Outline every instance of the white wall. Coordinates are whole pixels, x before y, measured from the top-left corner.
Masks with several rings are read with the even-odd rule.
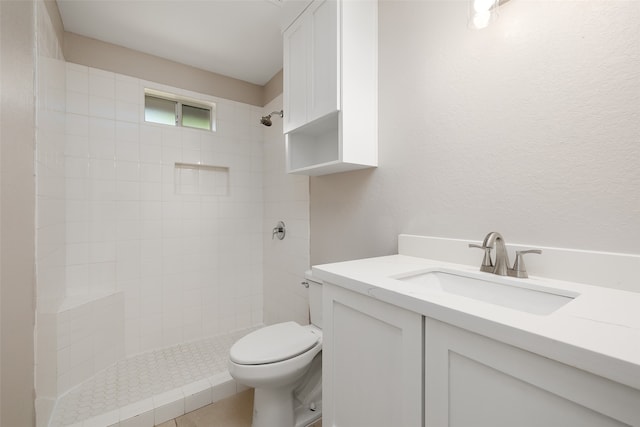
[[[0,352],[0,425],[5,426],[29,426],[34,424],[34,347],[33,332],[35,315],[35,201],[34,161],[36,112],[34,79],[36,63],[35,40],[36,4],[32,1],[1,1],[0,6],[0,83],[0,113],[2,124],[0,128],[0,236]]]
[[[65,63],[59,38],[45,3],[39,0],[36,4],[37,29],[36,96],[36,229],[37,236],[36,257],[37,276],[36,295],[36,364],[35,368],[36,402],[36,418],[39,426],[48,418],[58,391],[58,362],[57,309],[65,295],[65,277],[66,251],[64,239],[65,231],[65,179],[64,156],[65,138],[66,84]]]
[[[124,292],[126,355],[262,323],[262,195],[261,180],[262,158],[261,131],[258,122],[261,108],[165,86],[110,72],[67,63],[67,132],[66,139],[67,297],[99,295],[119,291]],[[212,132],[144,123],[143,94],[145,86],[217,104],[217,131]],[[229,195],[178,194],[174,184],[176,162],[229,167]]]
[[[379,133],[380,165],[378,169],[311,179],[311,263],[395,253],[397,233],[406,233],[478,240],[491,230],[501,231],[507,242],[620,252],[640,253],[640,77],[640,3],[631,1],[547,1],[513,0],[502,6],[499,20],[482,32],[467,29],[467,2],[382,0],[380,4],[379,39]]]
[[[309,323],[307,290],[299,284],[303,281],[305,270],[309,269],[309,179],[305,176],[285,174],[285,144],[282,129],[283,120],[279,117],[272,116],[272,126],[263,128],[264,141],[263,180],[264,204],[263,241],[264,255],[264,318],[266,325],[291,320],[304,324]],[[272,239],[271,232],[279,220],[285,221],[286,235],[284,240]],[[264,107],[262,115],[282,110],[282,94]]]

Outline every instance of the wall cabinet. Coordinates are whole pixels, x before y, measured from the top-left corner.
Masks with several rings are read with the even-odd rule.
[[[332,0],[314,0],[294,22],[284,31],[284,130],[287,148],[287,172],[311,175],[317,175],[377,166],[377,2],[373,0],[354,1]]]
[[[422,317],[415,313],[361,295],[330,284],[323,284],[323,426],[419,427],[422,423]]]

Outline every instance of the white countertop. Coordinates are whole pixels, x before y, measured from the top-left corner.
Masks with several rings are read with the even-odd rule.
[[[396,276],[442,269],[484,275],[490,280],[496,276],[490,273],[479,273],[476,267],[404,255],[387,256],[314,266],[312,270],[315,277],[344,288],[406,309],[535,353],[610,379],[640,390],[640,293],[532,276],[528,279],[510,279],[564,290],[581,295],[549,315],[537,315],[443,292],[431,291],[417,283],[397,280]]]

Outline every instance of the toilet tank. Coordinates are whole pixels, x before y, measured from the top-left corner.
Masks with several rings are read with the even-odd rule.
[[[316,278],[314,278],[310,270],[305,272],[305,282],[309,284],[308,290],[308,294],[310,310],[310,319],[312,324],[321,329],[322,329],[322,281]]]

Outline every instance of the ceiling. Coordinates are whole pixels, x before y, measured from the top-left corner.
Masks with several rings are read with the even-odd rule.
[[[265,85],[282,67],[281,9],[280,0],[57,0],[65,31],[118,45],[259,85]]]

